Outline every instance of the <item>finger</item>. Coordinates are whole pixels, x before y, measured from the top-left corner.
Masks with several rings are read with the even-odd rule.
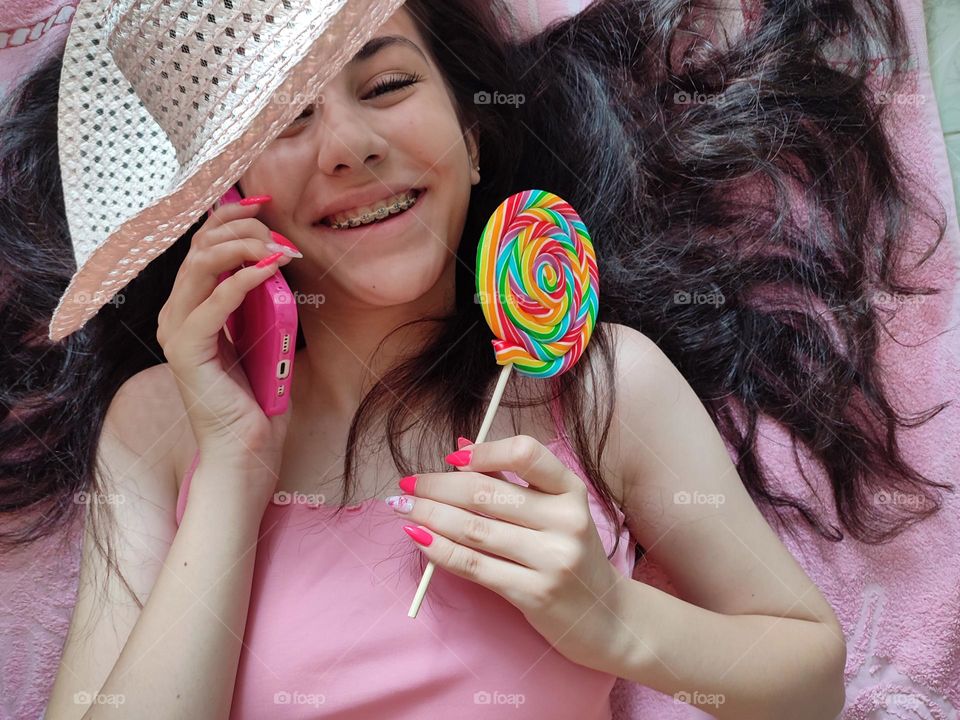
[[[516,485],[516,481],[499,471],[489,471],[484,474],[486,474],[507,482],[514,482]],[[460,436],[457,441],[457,449],[461,450],[474,444],[474,442],[468,438]]]
[[[484,473],[497,470],[506,470],[516,474],[531,486],[545,493],[556,494],[585,490],[582,480],[577,476],[540,442],[528,435],[517,435],[503,439],[481,443],[466,447],[458,453],[468,453],[459,458],[457,464],[460,469]]]
[[[186,260],[182,264],[169,299],[168,320],[172,328],[179,328],[185,320],[203,301],[209,297],[218,283],[220,274],[238,267],[245,262],[254,263],[274,253],[260,239],[254,236],[242,239],[227,241],[208,247],[191,251]],[[283,256],[280,260],[281,265],[288,263],[291,259]]]
[[[560,511],[549,502],[553,497],[542,493],[537,490],[475,472],[457,473],[422,473],[403,479],[399,488],[409,495],[419,498],[425,498],[534,530],[542,530],[557,526],[561,519],[556,514]]]
[[[228,203],[219,207],[212,211],[207,211],[207,217],[201,229],[194,236],[192,244],[198,241],[202,243],[209,230],[217,228],[232,221],[244,218],[254,218],[259,212],[264,202],[250,202],[264,196],[257,196],[257,198],[248,198],[243,201],[234,203]]]
[[[263,267],[250,266],[242,268],[216,286],[210,296],[195,309],[185,320],[183,324],[184,335],[197,339],[201,346],[191,349],[202,352],[217,350],[217,337],[224,325],[230,313],[238,308],[249,291],[269,278],[278,269],[277,261]]]
[[[457,543],[534,569],[542,565],[543,540],[539,531],[505,522],[501,520],[482,516],[463,509],[430,499],[403,495],[388,503],[399,516],[412,523],[426,527]]]
[[[234,219],[219,226],[211,228],[204,228],[202,235],[199,231],[194,237],[194,241],[191,245],[191,249],[200,249],[212,247],[230,240],[248,237],[260,238],[265,242],[271,241],[270,228],[260,220],[254,217]]]
[[[481,585],[497,593],[518,607],[522,606],[524,599],[529,596],[537,576],[535,571],[510,561],[485,555],[478,551],[455,542],[428,528],[414,525],[403,525],[404,529],[428,559],[436,565],[445,569],[453,574]]]
[[[188,254],[178,269],[175,279],[175,283],[182,282],[181,278],[186,274],[190,274],[194,267],[194,261],[199,257],[205,256],[211,249],[224,245],[231,246],[230,241],[244,239],[259,240],[264,247],[272,240],[269,228],[263,223],[255,218],[233,220],[226,224],[212,228],[206,225],[193,236]],[[238,264],[235,263],[224,269],[233,269]]]

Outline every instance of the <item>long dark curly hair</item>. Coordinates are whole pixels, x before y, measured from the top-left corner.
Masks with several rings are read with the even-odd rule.
[[[559,396],[566,427],[583,466],[613,516],[613,498],[598,469],[612,416],[612,401],[591,410],[586,401],[588,384],[609,386],[613,376],[609,322],[632,326],[654,340],[684,375],[737,455],[736,468],[753,499],[788,524],[800,519],[831,540],[885,541],[940,508],[940,492],[953,486],[930,480],[906,463],[897,445],[898,430],[927,421],[948,403],[916,416],[900,417],[888,400],[876,353],[885,318],[872,293],[931,294],[938,289],[902,284],[904,229],[924,219],[932,229],[928,258],[944,235],[943,209],[928,210],[891,148],[876,91],[894,91],[910,63],[904,25],[895,0],[762,0],[742,33],[724,34],[719,4],[684,0],[599,0],[576,16],[557,20],[531,38],[507,31],[513,24],[504,3],[484,0],[410,0],[407,4],[455,98],[462,128],[479,128],[482,182],[474,187],[457,264],[455,314],[421,321],[436,323],[434,339],[419,356],[391,370],[363,400],[351,424],[344,470],[346,504],[355,477],[355,446],[381,411],[398,472],[422,470],[454,444],[455,437],[477,429],[499,367],[492,361],[489,333],[473,295],[476,244],[488,216],[507,195],[530,188],[548,189],[569,201],[585,221],[597,248],[601,280],[600,321],[585,358],[559,382],[540,383],[542,398],[507,396],[503,405],[514,407]],[[88,325],[56,345],[46,339],[48,320],[75,267],[65,216],[58,163],[56,113],[61,57],[52,57],[12,93],[2,123],[0,230],[2,318],[0,322],[0,510],[7,516],[0,542],[16,547],[48,534],[77,516],[76,492],[97,492],[96,451],[106,409],[121,384],[140,371],[165,360],[156,339],[157,315],[202,218],[123,290],[127,302],[106,305]],[[839,528],[765,474],[754,447],[759,416],[774,418],[823,466],[831,483]],[[422,426],[421,458],[404,458],[396,438],[416,422]],[[870,502],[882,490],[921,494],[928,502],[908,505]],[[512,104],[474,102],[480,92],[515,94],[524,102]],[[692,302],[698,292],[714,301]]]

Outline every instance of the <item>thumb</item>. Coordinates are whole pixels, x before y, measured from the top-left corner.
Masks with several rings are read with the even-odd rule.
[[[505,476],[502,472],[496,471],[485,471],[483,474],[508,482],[512,482],[517,485],[514,481]],[[457,440],[457,445],[458,451],[474,444],[473,441],[460,435]]]

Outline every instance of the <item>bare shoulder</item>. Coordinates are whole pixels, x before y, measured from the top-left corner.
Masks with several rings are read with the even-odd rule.
[[[653,340],[640,331],[628,326],[616,323],[604,323],[614,341],[614,345],[619,359],[631,359],[635,362],[639,362],[645,359],[650,360],[657,360],[666,359],[659,347]]]
[[[625,492],[624,515],[627,528],[670,579],[680,598],[703,608],[728,615],[757,614],[825,622],[843,637],[829,605],[765,520],[742,481],[719,430],[703,402],[680,371],[652,340],[629,328],[616,327],[616,408],[610,434],[614,439],[617,467]]]
[[[629,478],[635,477],[637,471],[638,451],[645,447],[640,437],[636,437],[637,416],[646,414],[662,400],[664,392],[684,381],[679,372],[654,341],[636,329],[616,323],[605,323],[605,329],[609,336],[612,359],[612,373],[613,414],[602,463],[606,479],[619,503],[623,508]]]
[[[160,363],[137,373],[122,384],[114,396],[105,420],[103,432],[108,433],[157,471],[158,476],[169,478],[174,488],[178,490],[179,480],[189,461],[185,456],[189,450],[192,454],[193,437],[180,394],[168,363]]]

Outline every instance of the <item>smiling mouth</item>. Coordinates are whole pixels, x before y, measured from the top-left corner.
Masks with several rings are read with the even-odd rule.
[[[348,230],[382,223],[402,214],[418,203],[425,192],[424,188],[414,188],[408,191],[411,196],[372,211],[368,211],[360,215],[341,222],[335,222],[330,215],[312,224],[315,226],[321,226],[336,230]]]

